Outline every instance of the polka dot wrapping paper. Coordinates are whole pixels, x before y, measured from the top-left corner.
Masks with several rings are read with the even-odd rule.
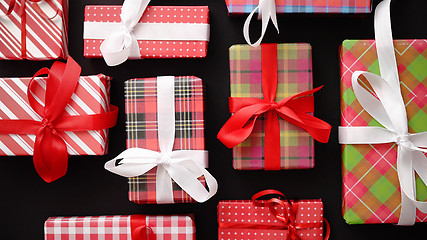
[[[199,58],[206,57],[208,41],[172,40],[138,40],[140,54],[142,58]],[[191,25],[198,24],[209,24],[209,10],[207,6],[149,6],[138,23],[182,23]],[[85,22],[93,22],[106,23],[104,22],[120,23],[121,6],[117,6],[113,5],[109,6],[101,5],[88,5],[85,9]],[[88,58],[98,58],[102,57],[100,46],[104,39],[84,39],[84,56]],[[209,35],[209,31],[201,34]]]
[[[254,205],[252,201],[248,200],[232,200],[228,201],[220,201],[218,205],[218,222],[220,226],[218,229],[218,240],[239,240],[243,239],[248,240],[280,240],[287,239],[288,231],[285,227],[283,222],[280,221],[273,215],[268,207],[259,207]],[[323,223],[323,202],[318,198],[317,200],[309,200],[291,201],[296,213],[296,225],[302,224],[319,223]],[[297,228],[297,233],[302,240],[319,240],[323,239],[323,227],[317,227],[301,229]],[[283,213],[283,207],[278,206],[276,211]],[[288,210],[289,210],[289,204],[285,203]],[[279,228],[284,227],[283,230]]]

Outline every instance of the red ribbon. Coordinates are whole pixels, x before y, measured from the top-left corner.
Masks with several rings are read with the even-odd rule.
[[[146,215],[131,215],[131,235],[132,233],[131,239],[134,240],[156,240],[156,236],[153,231],[148,225],[147,227],[146,219]]]
[[[64,116],[64,110],[77,86],[81,70],[80,66],[70,57],[68,57],[67,63],[55,62],[50,69],[44,68],[38,71],[34,76],[29,83],[27,93],[29,103],[32,109],[42,117],[43,121],[29,120],[0,120],[0,134],[36,134],[33,159],[35,168],[41,178],[47,182],[51,182],[65,175],[68,163],[68,154],[65,141],[61,138],[58,132],[67,131],[80,131],[99,130],[111,128],[116,124],[118,109],[115,105],[110,105],[110,112],[90,115]],[[36,86],[34,78],[38,76],[48,74],[46,79],[45,106],[40,105],[33,95]]]
[[[223,223],[219,223],[219,228],[239,228],[260,229],[264,229],[287,230],[288,232],[285,240],[302,240],[297,231],[297,230],[304,229],[317,228],[322,227],[323,224],[321,222],[313,223],[296,223],[296,205],[299,203],[293,203],[288,200],[285,195],[280,192],[276,190],[265,190],[253,195],[252,200],[253,204],[258,207],[268,207],[273,216],[277,219],[283,223],[283,226],[274,226],[255,224]],[[272,198],[268,200],[264,201],[257,200],[260,198],[267,195],[279,195],[285,199],[285,202],[279,198]],[[328,240],[330,236],[330,230],[329,223],[324,219],[326,227],[326,232],[324,240]],[[274,206],[279,205],[283,208],[283,213],[280,213]]]
[[[234,114],[224,125],[216,137],[229,148],[235,147],[249,137],[253,130],[255,123],[259,116],[266,112],[264,153],[265,159],[265,170],[280,170],[280,133],[279,116],[285,120],[295,125],[304,129],[315,139],[323,143],[328,141],[331,128],[329,124],[309,114],[314,111],[314,96],[309,96],[323,87],[320,87],[288,97],[278,102],[275,102],[277,87],[277,44],[261,44],[262,56],[262,87],[264,99],[240,97],[242,98],[229,97],[229,104],[230,112]]]

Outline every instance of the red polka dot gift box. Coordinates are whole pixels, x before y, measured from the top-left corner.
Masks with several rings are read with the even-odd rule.
[[[97,58],[104,57],[108,65],[117,65],[129,59],[160,58],[201,58],[206,57],[210,31],[209,20],[209,10],[207,6],[151,6],[141,7],[138,11],[141,17],[137,14],[127,18],[132,19],[133,23],[128,23],[125,18],[133,13],[125,14],[133,10],[128,11],[126,5],[132,1],[126,0],[123,6],[111,5],[113,6],[89,5],[85,7],[84,34],[84,56],[88,58]],[[111,52],[115,52],[112,57],[114,60],[109,59]],[[113,49],[117,45],[118,49]],[[121,59],[116,61],[117,57]],[[119,45],[123,43],[123,47]]]

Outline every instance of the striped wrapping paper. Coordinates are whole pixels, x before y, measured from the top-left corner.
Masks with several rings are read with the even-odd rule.
[[[160,152],[158,140],[157,123],[157,109],[156,78],[144,78],[142,79],[132,79],[125,82],[125,110],[127,119],[126,123],[127,135],[127,148],[138,147]],[[202,80],[196,77],[190,76],[175,77],[175,140],[173,150],[205,150],[204,135],[204,98],[203,94],[204,90]],[[141,176],[129,178],[129,199],[137,204],[156,203],[156,167],[147,173]],[[175,183],[173,181],[173,197],[175,203],[184,202],[194,202],[194,200]],[[199,179],[204,183],[204,178]]]
[[[152,41],[138,40],[141,58],[199,58],[206,57],[208,41],[174,41],[160,40]],[[188,23],[209,24],[209,10],[207,6],[148,6],[139,22],[140,23]],[[107,6],[99,5],[88,5],[85,9],[85,22],[121,22],[120,16],[121,10],[121,6],[117,5],[111,5]],[[100,46],[104,39],[84,39],[84,56],[88,58],[98,58],[102,57]]]
[[[276,98],[276,103],[282,99],[300,92],[311,90],[312,84],[311,45],[303,43],[296,44],[277,44],[278,62],[278,84]],[[263,98],[262,88],[261,67],[261,47],[254,48],[247,45],[234,45],[229,49],[230,57],[230,85],[231,97],[242,97]],[[312,137],[304,130],[279,118],[280,130],[281,160],[281,169],[297,169],[312,168],[314,165],[314,146]],[[253,132],[245,141],[233,148],[233,168],[241,170],[255,170],[264,169],[264,138],[265,118],[263,114],[257,119]]]
[[[0,59],[19,60],[25,59],[34,60],[65,59],[68,55],[68,0],[46,0],[36,3],[27,0],[25,8],[26,18],[26,23],[23,27],[20,12],[20,1],[16,1],[18,7],[15,8],[10,15],[0,17]],[[21,31],[25,26],[26,38],[26,45],[25,58],[22,54],[22,46]],[[7,14],[8,5],[9,1],[0,1],[0,15]]]
[[[132,230],[131,226],[137,218],[143,218],[145,215],[128,215],[126,216],[99,216],[77,217],[51,217],[46,220],[44,226],[45,240],[76,240],[80,239],[91,240],[98,240],[102,239],[109,240],[132,240]],[[192,216],[181,215],[183,216],[145,216],[145,220],[147,224],[154,232],[156,240],[195,240],[195,226]]]
[[[328,13],[335,14],[363,13],[370,13],[372,8],[371,0],[275,0],[276,6],[276,12],[280,14],[287,13],[317,13],[324,14]],[[243,14],[247,14],[253,11],[259,4],[259,0],[225,0],[228,10],[229,14],[234,14],[238,15]]]
[[[69,116],[74,115],[80,115],[95,114],[109,112],[110,77],[101,74],[94,76],[85,76],[80,78],[75,91],[72,96],[72,99],[65,109],[64,114]],[[43,119],[30,107],[27,96],[27,86],[32,78],[0,78],[0,119],[31,119],[40,121]],[[102,155],[107,153],[108,129],[104,129],[106,130],[77,132],[59,132],[59,135],[66,141],[69,155]],[[12,156],[19,155],[32,155],[35,138],[34,134],[23,135],[13,134],[5,135],[0,133],[0,155],[8,155]],[[37,82],[37,86],[34,93],[36,98],[43,102],[46,87],[44,78],[36,78]]]
[[[342,145],[343,168],[343,209],[344,219],[350,224],[389,223],[397,223],[400,216],[400,209],[401,201],[400,186],[396,169],[397,155],[397,148],[396,143],[388,144]],[[414,133],[427,131],[427,40],[395,40],[394,43],[403,99],[405,103],[407,112],[409,132]],[[341,126],[379,126],[379,123],[375,120],[364,110],[356,99],[351,84],[352,73],[357,70],[380,74],[375,42],[374,40],[345,40],[341,48]],[[419,177],[416,181],[418,201],[427,201],[427,188]],[[427,222],[427,215],[417,210],[416,222]]]

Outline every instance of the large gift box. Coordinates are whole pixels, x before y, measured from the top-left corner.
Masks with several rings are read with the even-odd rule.
[[[351,1],[345,0],[310,0],[306,1],[284,0],[273,0],[276,4],[276,12],[280,14],[287,13],[333,13],[337,14],[360,13],[367,13],[371,12],[371,0],[355,0]],[[259,0],[225,0],[229,13],[234,15],[243,14],[247,14],[253,11],[259,4]]]
[[[299,119],[313,120],[312,125],[323,124],[322,128],[328,133],[322,139],[327,141],[330,126],[318,119],[314,120],[311,115],[313,111],[313,97],[308,95],[315,91],[311,90],[312,82],[311,45],[304,43],[295,44],[264,44],[255,48],[248,45],[234,45],[229,49],[230,59],[230,112],[235,113],[218,134],[218,138],[229,147],[233,147],[233,168],[241,170],[255,170],[264,169],[268,170],[291,169],[305,169],[314,167],[314,145],[313,138],[307,130],[305,124],[297,126],[293,118],[289,118],[280,108],[286,106],[292,108],[295,114],[299,115]],[[253,129],[249,136],[236,136],[240,128],[245,129],[246,125],[242,122],[238,123],[237,129],[228,126],[236,125],[238,112],[242,113],[250,108],[248,106],[262,100],[253,99],[263,99],[268,102],[264,109],[265,114],[254,112],[255,123],[251,122]],[[275,161],[277,162],[273,168],[266,166],[266,157],[274,155],[278,156]],[[269,106],[274,103],[280,105],[276,115],[270,116]],[[266,153],[268,146],[276,145],[276,149]],[[274,141],[268,136],[266,131],[270,131],[269,135],[276,135]],[[274,130],[267,126],[277,125]],[[271,92],[270,96],[266,96],[267,90]],[[298,99],[304,101],[298,103]]]
[[[117,115],[117,107],[110,105],[110,78],[102,74],[89,76],[80,76],[80,67],[70,57],[66,63],[55,62],[50,70],[42,69],[32,78],[25,77],[21,78],[0,78],[0,155],[34,155],[34,163],[39,174],[47,181],[55,180],[44,176],[47,172],[56,171],[55,166],[62,165],[66,168],[59,171],[65,173],[67,164],[66,155],[102,155],[107,153],[108,133],[108,128],[114,126]],[[40,74],[48,74],[48,77],[39,77]],[[60,163],[59,159],[66,161]],[[43,169],[46,164],[48,169]]]
[[[228,239],[233,240],[248,239],[246,240],[265,239],[273,240],[290,239],[313,240],[323,240],[323,204],[321,199],[290,201],[276,199],[274,204],[268,200],[236,200],[220,201],[218,205],[218,212],[217,210],[219,228],[218,229],[218,240],[224,240]],[[329,229],[327,229],[327,235],[329,235]],[[268,204],[273,204],[273,206],[268,206]],[[283,202],[280,204],[276,203]]]
[[[27,59],[32,60],[65,59],[68,55],[68,0],[52,0],[34,1],[27,0],[23,1],[2,1],[5,3],[0,5],[0,40],[0,59],[17,60]]]
[[[409,199],[412,195],[420,202],[427,200],[427,188],[421,179],[414,172],[425,174],[425,168],[420,168],[416,161],[426,161],[423,151],[417,146],[426,146],[425,140],[421,137],[427,129],[427,97],[427,40],[396,40],[392,41],[390,32],[378,34],[381,29],[387,32],[387,27],[376,26],[376,40],[345,40],[340,49],[341,65],[341,118],[340,141],[347,144],[342,144],[343,176],[343,215],[347,223],[352,224],[387,223],[397,223],[410,226],[412,221],[421,222],[427,221],[427,215],[416,208]],[[385,15],[385,22],[389,21],[384,13],[389,11],[385,1],[378,6],[376,19],[382,19]],[[397,95],[386,101],[385,92],[392,85]],[[408,190],[404,196],[401,187],[412,183],[413,195]],[[399,102],[391,103],[392,107],[388,110],[387,103],[400,98],[404,98],[399,107]],[[386,107],[375,105],[375,109],[369,108],[369,104],[374,104],[378,101]],[[395,45],[388,48],[383,43],[389,41]],[[393,133],[400,129],[407,129],[405,133]],[[389,84],[381,83],[380,78],[380,74]],[[387,118],[392,119],[394,127],[390,127]],[[390,76],[398,76],[395,82],[390,81]],[[398,122],[401,111],[404,120]],[[404,165],[408,163],[413,164],[410,169]],[[383,36],[390,36],[385,42]],[[387,69],[387,64],[395,67]],[[416,203],[418,207],[426,203]],[[386,54],[391,61],[386,61]],[[383,87],[376,87],[380,82]],[[362,90],[369,94],[362,95]],[[402,215],[403,207],[406,213]],[[378,48],[380,42],[382,46]]]
[[[207,6],[148,6],[146,9],[141,7],[140,11],[140,15],[129,16],[125,12],[130,12],[137,6],[131,5],[127,8],[125,4],[132,4],[130,0],[126,0],[123,6],[111,5],[106,6],[102,5],[88,5],[85,9],[84,32],[84,56],[90,58],[97,58],[104,57],[108,65],[117,65],[129,58],[130,59],[155,58],[199,58],[206,57],[210,31],[209,22],[209,10]],[[122,59],[116,61],[117,56],[113,56],[114,60],[110,60],[109,53],[122,50],[122,48],[129,48],[127,53],[119,53],[127,55]],[[125,40],[133,43],[131,44],[122,46],[122,41],[115,42],[116,38],[122,38],[126,39],[127,35],[130,39]],[[132,34],[128,35],[122,30],[127,27]],[[114,44],[120,46],[120,49],[114,49]],[[101,45],[105,40],[105,51],[103,51],[103,45]],[[133,17],[132,22],[128,18]],[[124,20],[127,15],[128,21]],[[131,8],[131,11],[124,10]]]
[[[129,178],[129,199],[137,204],[156,203],[176,203],[200,201],[207,201],[216,191],[216,180],[204,169],[207,165],[207,151],[205,151],[204,126],[204,87],[201,79],[193,76],[185,76],[181,77],[165,76],[166,77],[132,79],[125,82],[125,102],[127,138],[127,150],[106,164],[106,169],[118,174]],[[212,195],[207,196],[205,180]],[[189,191],[199,197],[194,200]],[[177,179],[181,179],[178,186]]]
[[[135,240],[141,240],[145,239],[156,240],[195,240],[195,226],[192,216],[187,215],[169,216],[128,215],[121,216],[97,216],[75,217],[51,217],[46,220],[44,226],[45,240],[85,239],[91,240],[100,239]]]

